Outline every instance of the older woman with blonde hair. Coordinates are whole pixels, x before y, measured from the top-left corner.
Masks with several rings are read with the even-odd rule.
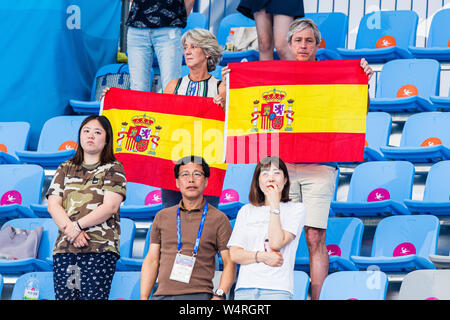
[[[223,49],[218,43],[216,37],[209,31],[205,29],[196,28],[186,31],[181,39],[181,44],[183,48],[186,64],[189,69],[189,74],[181,78],[170,80],[163,92],[164,93],[193,96],[209,97],[213,98],[213,101],[225,111],[226,88],[225,83],[213,77],[210,73],[215,70],[222,57]],[[163,208],[172,207],[170,206],[178,205],[181,200],[181,192],[167,189],[161,189],[161,193]],[[221,197],[207,195],[205,198],[210,204],[217,208]]]
[[[215,103],[219,105],[224,109],[225,107],[226,88],[224,83],[211,75],[210,72],[214,71],[222,56],[223,50],[217,41],[216,37],[209,31],[205,29],[196,28],[187,31],[182,37],[181,42],[184,52],[184,57],[187,65],[190,71],[188,75],[178,79],[174,79],[170,81],[164,90],[164,93],[195,96],[212,97]]]

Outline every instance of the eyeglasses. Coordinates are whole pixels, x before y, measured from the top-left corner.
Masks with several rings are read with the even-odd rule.
[[[201,179],[204,175],[204,173],[196,171],[192,173],[192,174],[188,172],[184,172],[179,174],[179,178],[184,180],[188,180],[191,175],[192,175],[193,179],[197,180]]]

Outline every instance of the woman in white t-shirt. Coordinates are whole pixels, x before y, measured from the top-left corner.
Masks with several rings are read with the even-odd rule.
[[[279,157],[266,157],[259,162],[255,169],[251,185],[249,196],[250,203],[244,206],[240,210],[231,236],[228,245],[233,262],[241,265],[235,291],[235,300],[284,300],[293,298],[294,269],[295,257],[300,236],[304,225],[305,209],[303,204],[290,202],[289,195],[289,189],[290,183],[287,169],[285,164]]]

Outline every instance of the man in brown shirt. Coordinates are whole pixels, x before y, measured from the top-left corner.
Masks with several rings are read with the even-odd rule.
[[[226,294],[230,289],[234,281],[236,272],[236,265],[231,261],[227,244],[232,231],[231,225],[226,215],[211,205],[207,204],[203,196],[203,192],[207,185],[210,173],[209,166],[202,157],[188,156],[178,161],[175,167],[176,184],[182,195],[181,204],[161,210],[156,216],[152,225],[149,251],[143,262],[141,273],[141,300],[148,299],[157,278],[159,287],[151,299],[189,300],[224,299]],[[223,270],[218,289],[214,293],[212,280],[215,272],[215,257],[219,250],[223,263]],[[199,238],[198,246],[194,245]]]

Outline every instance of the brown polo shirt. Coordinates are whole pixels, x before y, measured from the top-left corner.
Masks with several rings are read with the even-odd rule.
[[[160,256],[158,276],[158,288],[155,295],[175,295],[195,293],[212,293],[213,289],[212,279],[215,271],[215,255],[222,250],[228,250],[227,244],[232,232],[232,228],[226,215],[213,206],[209,204],[204,226],[194,267],[189,284],[169,279],[172,269],[177,251],[177,234],[176,236],[177,224],[176,219],[178,206],[181,206],[180,214],[181,224],[181,254],[192,256],[194,245],[197,235],[205,202],[205,199],[200,207],[189,211],[184,209],[182,201],[178,205],[166,208],[158,212],[151,227],[151,243],[160,244]]]

